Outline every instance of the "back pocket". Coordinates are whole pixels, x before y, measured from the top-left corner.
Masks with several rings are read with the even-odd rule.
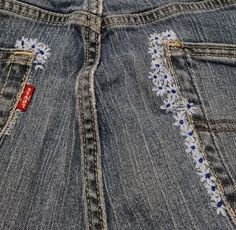
[[[199,43],[172,43],[166,49],[167,63],[179,87],[181,95],[196,106],[198,110],[191,116],[195,131],[197,132],[201,141],[207,159],[218,180],[219,188],[224,195],[230,207],[231,214],[235,217],[236,203],[236,67],[236,46],[231,44]]]
[[[16,108],[29,76],[30,71],[33,63],[34,55],[32,51],[21,50],[15,49],[8,49],[0,48],[0,138],[4,134],[9,126],[10,122],[14,119]]]

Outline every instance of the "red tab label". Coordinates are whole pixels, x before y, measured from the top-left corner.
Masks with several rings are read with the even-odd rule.
[[[24,89],[19,101],[17,105],[17,109],[21,110],[19,111],[25,112],[29,104],[33,94],[35,90],[35,86],[34,86],[29,83],[27,83]]]

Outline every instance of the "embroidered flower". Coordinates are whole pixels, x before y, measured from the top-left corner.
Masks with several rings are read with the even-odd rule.
[[[16,41],[16,43],[15,47],[19,49],[23,49],[27,48],[28,49],[29,40],[23,36],[21,39]]]
[[[164,73],[162,76],[163,84],[165,85],[172,84],[173,81],[171,75],[167,73]]]
[[[162,95],[166,94],[167,91],[165,86],[159,83],[160,84],[153,88],[153,92],[154,90],[158,96],[164,96]]]
[[[50,49],[46,44],[40,43],[36,40],[38,39],[30,39],[23,37],[20,40],[16,41],[16,43],[15,47],[20,49],[29,50],[33,50],[33,51],[36,55],[34,63],[36,69],[39,68],[43,69],[43,66],[50,55]]]
[[[48,58],[50,55],[50,51],[51,49],[46,45],[42,43],[39,43],[37,51],[39,61],[40,60],[44,60],[48,59]]]
[[[155,45],[156,44],[157,44],[161,36],[157,35],[159,34],[153,33],[155,34],[151,34],[149,38],[150,42]]]
[[[39,45],[38,41],[36,40],[38,39],[28,39],[26,43],[25,41],[25,49],[33,49],[34,51],[37,50],[37,49]]]
[[[177,38],[176,34],[171,30],[166,30],[168,31],[163,32],[162,36],[164,40],[176,40]]]
[[[194,154],[199,153],[199,148],[197,143],[193,141],[189,142],[185,142],[185,144],[187,147],[188,148],[184,151],[187,153],[193,153]]]
[[[210,170],[208,169],[203,170],[205,171],[199,171],[198,173],[201,177],[201,182],[204,182],[208,180],[215,181],[215,179],[211,174]]]
[[[179,109],[181,112],[185,112],[190,115],[195,114],[196,112],[196,108],[193,103],[189,102],[185,99],[183,99],[181,103],[179,105],[178,111]]]
[[[195,163],[195,167],[201,171],[204,171],[205,169],[208,165],[207,161],[204,159],[204,157],[201,152],[197,152],[197,154],[195,154],[196,152],[193,154],[193,159]]]
[[[160,74],[156,71],[155,71],[151,73],[150,74],[148,78],[151,79],[152,79],[152,80],[155,85],[159,85],[161,80],[162,79]]]
[[[184,126],[181,130],[181,135],[185,137],[186,138],[185,141],[188,142],[193,142],[195,140],[194,131],[193,133],[193,128],[188,124]]]
[[[159,61],[155,59],[153,59],[151,65],[151,69],[153,69],[158,72],[161,70],[161,66],[162,66],[160,62],[161,61]]]
[[[172,100],[165,100],[164,102],[164,106],[163,104],[160,108],[164,110],[166,110],[166,112],[169,112],[173,110],[174,108],[174,101]]]
[[[171,87],[167,87],[167,92],[169,95],[169,96],[173,98],[174,97],[176,101],[177,96],[178,98],[177,88],[174,86],[169,86]]]
[[[224,207],[222,199],[221,199],[219,196],[216,200],[212,201],[212,206],[217,208],[217,213],[218,215],[221,214],[224,216],[226,216],[226,214],[225,207]]]
[[[214,197],[218,196],[217,197],[219,196],[218,192],[217,187],[214,181],[210,181],[207,183],[206,184],[207,191],[209,195],[213,195]]]
[[[174,115],[174,119],[177,121],[173,124],[176,126],[178,126],[182,129],[184,129],[184,128],[186,124],[186,119],[184,114],[182,113],[176,113],[178,114]]]
[[[148,49],[150,50],[148,51],[151,55],[152,59],[157,58],[161,57],[160,56],[160,51],[158,47],[156,46]]]
[[[168,112],[172,112],[175,120],[174,125],[179,127],[181,135],[184,136],[184,143],[186,147],[185,152],[191,156],[193,160],[197,173],[200,177],[201,181],[206,188],[207,192],[210,196],[212,206],[216,207],[218,214],[226,215],[225,208],[218,189],[217,190],[216,179],[210,169],[209,163],[207,161],[204,156],[203,150],[201,146],[199,136],[195,133],[193,125],[189,119],[190,119],[192,115],[197,113],[197,109],[192,102],[190,102],[179,94],[179,90],[173,78],[172,74],[168,71],[166,58],[164,54],[164,46],[169,44],[167,43],[170,41],[176,42],[177,40],[176,34],[171,30],[159,34],[155,33],[151,34],[149,38],[149,44],[150,46],[148,51],[151,55],[151,69],[153,69],[148,78],[152,80],[152,81],[155,86],[153,90],[158,96],[162,97],[164,104],[160,108]]]

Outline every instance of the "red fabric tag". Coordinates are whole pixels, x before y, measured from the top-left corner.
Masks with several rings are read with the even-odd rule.
[[[35,89],[35,86],[34,86],[29,83],[27,83],[24,89],[20,99],[17,105],[17,109],[18,109],[23,112],[25,112],[29,104]]]

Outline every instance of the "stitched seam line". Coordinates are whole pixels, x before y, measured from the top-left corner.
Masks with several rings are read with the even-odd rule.
[[[212,121],[208,121],[204,120],[204,121],[199,120],[195,120],[193,121],[195,125],[197,130],[202,131],[208,131],[221,132],[225,132],[236,131],[236,121],[228,120],[230,121],[224,122]],[[209,125],[210,127],[210,128],[208,127]]]
[[[179,7],[183,6],[195,7],[197,8],[198,4],[203,5],[202,1],[201,3],[185,3],[181,4],[177,3],[168,4],[163,6],[161,6],[156,9],[155,8],[153,13],[152,11],[152,14],[158,14],[158,11],[163,11],[164,15],[158,18],[156,18],[152,20],[146,20],[135,23],[132,22],[128,23],[114,23],[109,23],[105,26],[109,27],[115,25],[141,25],[146,23],[150,23],[166,17],[183,11],[184,12],[198,11],[199,10],[216,9],[222,6],[226,6],[232,4],[230,2],[223,5],[222,3],[221,5],[214,7],[210,7],[208,8],[207,4],[206,6],[199,9],[183,9],[173,10],[169,11],[168,8],[172,6],[179,6]],[[133,15],[122,15],[118,16],[110,16],[110,20],[112,18],[118,17],[127,18],[129,17],[132,18],[136,17]],[[145,13],[138,15],[135,16],[140,18],[146,15],[145,14]],[[207,0],[205,3],[206,5],[208,2]],[[146,16],[148,15],[148,11],[146,14],[147,14]],[[210,4],[212,2],[210,1],[209,1]],[[105,17],[104,22],[106,19]],[[134,18],[133,21],[135,21]],[[212,3],[214,2],[213,0]],[[151,12],[150,14],[151,16]],[[108,17],[109,19],[109,16]]]
[[[80,104],[79,111],[80,109],[81,126],[81,130],[83,142],[82,143],[83,147],[83,151],[82,154],[84,154],[84,169],[85,187],[85,193],[87,206],[89,226],[89,229],[91,229],[90,208],[89,210],[90,204],[90,200],[88,196],[88,184],[87,167],[87,154],[86,143],[84,127],[83,122],[84,124],[84,118],[83,109],[80,107],[83,107],[83,100],[81,95],[79,93],[79,100]],[[80,83],[79,84],[79,91],[81,91],[83,90]]]
[[[46,20],[42,18],[40,18],[34,17],[36,18],[43,21],[48,22],[62,23],[69,19],[71,14],[75,13],[82,16],[82,15],[86,15],[90,13],[88,13],[83,11],[77,11],[67,14],[63,14],[51,12],[47,10],[42,9],[35,6],[29,5],[26,3],[24,3],[16,1],[0,0],[0,5],[1,9],[7,10],[7,11],[21,14],[25,16],[31,17],[38,13],[40,13],[44,14],[48,17],[52,16],[53,17],[58,18],[56,19],[50,19],[50,18]],[[31,11],[30,10],[34,11],[34,14],[31,14],[23,12],[23,9],[27,9],[27,11]],[[16,10],[12,8],[11,7],[13,7],[16,6],[21,7],[21,10]],[[11,8],[6,6],[6,2],[10,4]],[[90,15],[94,17],[96,16],[94,15]]]
[[[85,155],[84,156],[85,167],[85,171],[86,189],[86,197],[88,216],[89,225],[89,229],[91,229],[92,225],[92,218],[90,206],[91,208],[91,206],[89,194],[88,174],[87,161],[88,163],[87,158],[88,153],[87,150],[87,146],[85,136],[86,133],[84,123],[84,118],[82,121],[82,127],[84,135],[83,141],[84,149],[83,147]],[[90,29],[86,28],[86,44],[87,42],[86,49],[86,66],[88,65],[88,61],[89,45],[89,30]],[[84,113],[83,109],[84,107],[83,100],[81,97],[81,105],[82,111],[81,110],[82,115]],[[88,12],[90,12],[90,0],[88,0]],[[88,16],[87,21],[89,25],[90,23],[90,19]],[[82,86],[81,89],[83,90]],[[81,82],[82,84],[82,81]]]
[[[101,201],[101,197],[99,187],[98,173],[97,158],[98,147],[97,144],[97,139],[95,125],[95,119],[93,114],[92,119],[92,121],[93,137],[95,149],[94,154],[94,161],[96,186],[96,194],[98,198],[98,200],[99,216],[102,228],[103,229],[104,229],[104,225],[102,215]],[[89,102],[91,114],[96,111],[93,111],[92,101],[93,99],[92,93],[89,89]],[[95,41],[96,45],[95,50],[95,60],[98,56],[98,34],[95,34]],[[91,73],[89,76],[89,86],[91,86],[92,77],[93,77]],[[96,0],[96,10],[98,10],[98,0]],[[90,87],[89,88],[90,90]]]
[[[206,123],[210,124],[208,123],[212,124],[225,123],[236,124],[236,121],[234,120],[222,119],[212,120],[210,119],[206,120],[208,119],[202,120],[196,120],[195,118],[194,122],[197,123]]]
[[[87,203],[88,219],[89,225],[89,229],[92,229],[92,214],[90,201],[89,194],[88,174],[87,172],[88,170],[87,165],[88,161],[87,156],[88,152],[87,151],[87,147],[85,135],[86,132],[84,124],[84,113],[83,108],[84,108],[82,96],[80,96],[80,105],[81,105],[80,109],[82,125],[81,124],[83,138],[84,158],[84,164],[85,164],[84,168],[85,184],[85,188]],[[95,127],[94,116],[92,115],[91,120],[92,118],[92,130],[94,150],[94,155],[93,153],[94,159],[94,165],[96,184],[96,194],[99,201],[98,208],[100,209],[99,218],[103,229],[103,222],[102,215],[101,202],[99,190],[98,185],[97,161],[97,145],[96,132]],[[92,95],[90,91],[90,88],[92,76],[89,72],[88,78],[89,77],[88,87],[89,99],[89,109],[91,114],[93,114],[92,100]],[[89,41],[89,37],[90,31],[87,27],[86,32],[86,58],[85,67],[88,66]],[[96,33],[95,42],[96,43],[95,50],[95,60],[98,55],[98,48],[97,43],[98,39],[98,35]],[[88,2],[88,9],[90,12],[90,2]],[[82,81],[80,81],[80,89],[83,90],[82,85],[81,86]],[[88,23],[90,23],[90,19],[88,17]]]
[[[194,48],[198,49],[202,49],[204,52],[204,49],[212,49],[213,51],[216,50],[224,51],[227,50],[236,50],[236,45],[232,44],[227,44],[227,45],[223,43],[203,43],[199,42],[195,43],[181,42],[183,48],[190,49]],[[182,48],[176,47],[170,47],[170,50],[175,49],[180,49]]]
[[[50,20],[46,20],[35,17],[36,18],[33,18],[35,20],[41,22],[43,22],[47,24],[47,23],[50,24],[61,25],[61,26],[69,24],[78,24],[82,26],[89,27],[89,25],[85,22],[81,21],[83,20],[77,20],[79,19],[76,20],[72,19],[71,21],[70,17],[66,18],[67,19],[62,22],[58,22]],[[15,14],[15,16],[19,16],[17,15],[20,14],[29,20],[33,19],[32,18],[28,15],[23,13],[19,13],[19,12],[13,10],[9,11],[10,10],[6,10],[4,11],[8,11]],[[97,33],[98,33],[99,29],[100,28],[96,28],[92,25],[90,25],[90,29]],[[94,19],[95,22],[100,21],[100,19],[98,18],[96,19]],[[0,11],[1,13],[1,9],[0,7]],[[92,15],[88,16],[88,17],[92,17],[90,16]]]
[[[84,151],[86,152],[85,156],[86,168],[85,166],[86,173],[85,171],[86,178],[86,182],[87,190],[86,188],[87,205],[88,215],[89,225],[89,229],[92,229],[92,219],[91,208],[91,204],[89,194],[88,172],[87,163],[88,162],[87,159],[88,154],[87,149],[86,139],[85,138],[82,140],[86,141],[84,143]],[[90,36],[90,32],[88,28],[86,28],[87,44],[88,44],[86,54],[86,63],[88,63],[89,44]],[[90,12],[90,0],[86,0],[88,1],[88,12]],[[88,25],[90,25],[90,17],[88,17]],[[82,124],[84,131],[84,133],[86,133],[84,124]],[[84,112],[83,110],[82,112]],[[90,101],[90,98],[89,99]],[[83,106],[82,107],[83,109]]]
[[[99,206],[100,212],[99,216],[101,223],[103,229],[103,223],[101,206],[100,203],[101,203],[100,194],[98,186],[98,182],[97,163],[97,154],[96,156],[97,150],[97,144],[95,127],[94,122],[94,117],[92,120],[92,127],[94,146],[94,163],[96,183],[96,194],[99,200]],[[86,193],[88,210],[89,228],[92,229],[92,216],[90,208],[91,206],[89,195],[88,177],[87,172],[88,168],[87,167],[87,147],[86,140],[87,139],[83,138],[84,152],[85,153],[84,158],[85,170],[86,188]],[[89,102],[90,112],[93,113],[93,110],[91,102],[92,98],[91,92],[89,90]],[[82,122],[83,136],[85,136],[84,134],[86,133],[84,125],[83,126],[84,121],[84,117],[83,115],[84,111],[81,111],[82,118]],[[81,106],[83,109],[83,102],[81,98],[80,104],[81,102]],[[89,75],[89,79],[91,79],[91,77],[93,76]],[[96,49],[96,55],[97,53],[97,47]],[[89,80],[89,86],[90,84],[91,80],[90,82]],[[81,88],[80,88],[81,90],[83,89]]]
[[[196,57],[201,56],[205,56],[208,57],[206,56],[213,57],[222,57],[235,58],[236,57],[236,53],[234,54],[215,54],[211,53],[213,54],[205,53],[196,53],[192,54],[189,54],[194,57],[196,56]]]
[[[17,61],[13,60],[15,61],[7,59],[2,59],[1,61],[0,59],[0,63],[16,64],[23,65],[31,65],[31,63],[29,62]]]
[[[23,55],[21,54],[25,55],[30,56],[32,55],[32,51],[28,51],[17,49],[18,48],[10,49],[0,48],[0,51],[4,53],[2,54],[18,54]]]
[[[92,24],[94,25],[90,25],[90,28],[94,31],[98,33],[99,31],[99,27],[95,27],[94,24],[95,26],[98,22],[96,21],[101,21],[101,18],[100,18],[94,14],[82,11],[75,11],[71,13],[67,14],[63,14],[51,12],[34,6],[28,5],[29,4],[13,1],[8,1],[0,0],[0,11],[13,13],[17,15],[16,16],[20,15],[25,17],[29,19],[33,19],[38,21],[60,25],[64,25],[68,23],[75,24],[79,24],[82,26],[88,26],[86,22],[86,17],[90,17],[96,22]],[[17,6],[18,10],[13,8]],[[28,12],[33,12],[31,13],[26,13]]]
[[[0,8],[4,11],[10,12],[24,16],[30,19],[34,18],[36,20],[41,21],[47,23],[59,24],[63,25],[69,22],[72,23],[78,23],[82,26],[88,26],[95,32],[99,33],[99,27],[94,27],[98,22],[103,23],[102,28],[118,25],[139,25],[152,22],[157,21],[168,16],[181,12],[187,12],[204,10],[213,9],[218,9],[218,8],[234,4],[236,2],[229,0],[208,0],[204,2],[180,3],[173,3],[160,6],[152,10],[146,11],[142,13],[138,13],[114,15],[108,16],[102,18],[92,13],[81,11],[75,11],[68,14],[64,14],[56,13],[42,9],[38,7],[29,5],[27,3],[23,3],[15,1],[5,0],[0,0]],[[86,16],[93,18],[95,22],[90,27],[87,23]],[[34,11],[32,14],[24,12],[23,9],[29,11]],[[18,10],[12,9],[15,5],[21,9]],[[154,19],[148,19],[148,17],[154,16]],[[126,22],[128,18],[133,22]],[[77,18],[73,15],[78,14]],[[161,12],[162,16],[158,17]],[[86,18],[83,21],[82,17]],[[33,15],[39,15],[36,17]],[[170,10],[171,6],[173,9]],[[146,16],[147,18],[142,18]],[[11,7],[10,9],[9,4]],[[118,21],[121,20],[121,22]]]
[[[97,162],[97,150],[98,152],[97,143],[96,132],[95,127],[94,118],[93,116],[92,123],[93,136],[94,146],[94,165],[95,171],[96,189],[96,194],[98,198],[99,202],[98,207],[100,211],[99,217],[101,222],[102,227],[103,229],[103,221],[102,217],[101,202],[100,193],[98,185],[99,184],[98,180],[98,176],[97,167],[98,169]],[[90,90],[89,91],[89,98],[90,96],[89,104],[91,113],[93,113],[93,109],[91,101],[92,99],[92,94]],[[89,85],[91,85],[92,75],[90,75],[89,78]],[[97,47],[96,49],[96,57],[97,55]]]
[[[98,195],[99,202],[98,206],[99,204],[100,215],[99,215],[102,228],[103,229],[104,229],[103,216],[103,214],[101,204],[101,196],[99,188],[98,172],[98,168],[97,164],[98,160],[97,155],[97,138],[95,129],[95,125],[92,127],[94,127],[94,131],[96,139],[96,156],[95,160],[96,164],[96,183]],[[97,59],[98,57],[98,45],[97,45],[96,48],[95,55]],[[98,4],[100,0],[96,0],[96,6],[98,12],[99,9]],[[95,33],[96,39],[96,45],[97,43],[98,44],[98,36],[100,35],[96,34]],[[93,80],[91,75],[90,82]],[[92,101],[92,94],[90,91],[91,95],[91,99]],[[93,123],[95,119],[93,116]],[[91,107],[92,109],[92,104]],[[91,85],[90,83],[89,85]],[[89,102],[91,103],[91,101]]]
[[[153,10],[146,12],[138,14],[128,14],[113,16],[106,16],[103,20],[103,28],[114,26],[123,25],[140,25],[157,21],[166,17],[172,15],[182,12],[184,13],[187,12],[191,12],[203,10],[217,9],[223,7],[234,4],[236,2],[232,1],[209,0],[211,1],[199,2],[195,3],[174,3],[161,6]],[[140,20],[143,16],[150,16],[152,15],[159,15],[155,17],[157,18],[151,19],[143,19],[143,21]],[[127,18],[132,18],[133,22],[125,22]],[[175,8],[171,10],[168,9],[171,7]],[[176,9],[176,7],[181,7],[181,9]],[[159,16],[161,11],[161,13],[164,13],[160,16]],[[139,20],[141,22],[135,22]],[[119,20],[123,21],[119,23]]]
[[[12,71],[12,65],[14,64],[10,64],[7,74],[7,76],[4,84],[0,92],[0,99],[3,95],[3,93],[7,85],[8,81],[10,77],[11,69]]]
[[[235,132],[236,130],[236,128],[224,128],[214,127],[208,128],[197,125],[194,126],[196,126],[196,130],[206,132],[214,131],[215,132]]]

